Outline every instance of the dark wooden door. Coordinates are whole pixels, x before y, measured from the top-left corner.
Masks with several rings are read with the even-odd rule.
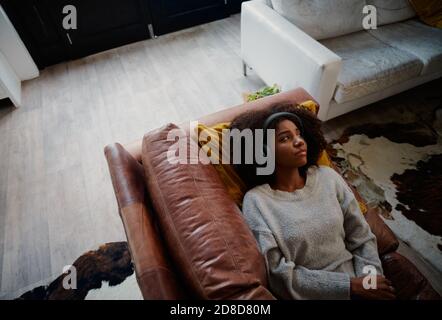
[[[242,0],[0,0],[4,8],[38,66],[42,69],[46,66],[71,59],[79,58],[87,55],[151,37],[150,36],[149,25],[153,27],[154,34],[159,35],[226,17],[231,13],[239,11]],[[77,29],[70,29],[66,30],[63,26],[63,20],[66,16],[62,9],[67,5],[72,5],[76,8],[77,18]]]
[[[247,0],[228,0],[228,3],[230,7],[230,12],[231,14],[235,13],[239,13],[241,10],[241,6],[242,2],[249,1]]]
[[[28,50],[39,68],[66,60],[69,57],[68,48],[54,21],[52,19],[50,11],[48,9],[46,1],[26,0],[5,0],[0,2]]]
[[[37,64],[40,68],[63,61],[77,58],[140,40],[146,39],[150,37],[148,26],[151,21],[146,0],[4,0],[0,2],[5,10]],[[66,15],[62,12],[65,5],[74,5],[77,12],[77,29],[64,29],[63,20]]]
[[[211,21],[223,18],[229,16],[229,8],[227,0],[151,0],[150,5],[155,35],[159,35]]]
[[[149,31],[150,17],[148,11],[147,2],[144,0],[59,0],[55,1],[51,0],[50,11],[53,19],[59,27],[59,31],[65,39],[66,44],[70,47],[71,58],[77,58],[126,44],[149,38]],[[64,29],[62,23],[66,15],[62,11],[65,5],[73,5],[77,11],[77,29]]]

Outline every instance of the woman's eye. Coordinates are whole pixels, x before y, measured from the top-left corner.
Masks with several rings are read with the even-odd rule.
[[[285,136],[281,138],[280,141],[283,142],[287,141],[288,140],[288,136]]]

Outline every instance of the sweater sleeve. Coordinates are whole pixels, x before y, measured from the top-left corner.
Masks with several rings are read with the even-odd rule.
[[[350,276],[345,273],[333,272],[321,270],[311,270],[298,265],[286,258],[281,251],[273,234],[267,226],[258,209],[251,198],[245,197],[243,204],[243,212],[248,223],[252,230],[265,261],[270,290],[277,296],[282,299],[350,299]]]
[[[353,192],[342,177],[336,173],[338,177],[338,196],[344,216],[345,243],[347,248],[353,255],[353,262],[356,276],[361,277],[367,275],[363,270],[365,266],[371,266],[375,267],[378,275],[383,275],[383,271],[377,248],[377,241],[375,236],[372,232],[361,211]]]
[[[263,253],[266,265],[270,290],[277,296],[283,299],[337,299],[341,300],[350,298],[350,276],[345,273],[333,272],[321,270],[311,270],[301,266],[287,259],[281,252],[272,234],[268,232],[256,231],[252,230],[258,242],[261,252]]]

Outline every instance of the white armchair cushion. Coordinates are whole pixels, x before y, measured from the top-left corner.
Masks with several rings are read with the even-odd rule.
[[[394,48],[378,40],[365,31],[355,33],[331,39],[321,41],[321,43],[342,58],[343,62],[342,69],[338,76],[337,87],[334,97],[335,101],[341,103],[365,96],[371,93],[379,91],[401,82],[418,76],[422,69],[423,65],[421,61],[414,55],[402,50]]]
[[[388,44],[393,47],[406,51],[416,56],[423,62],[424,66],[421,74],[430,74],[442,70],[442,30],[428,26],[416,20],[409,20],[407,21],[383,26],[380,28],[368,32],[381,41]]]
[[[330,38],[362,30],[363,8],[366,4],[366,0],[271,0],[274,10],[312,37],[317,40]]]
[[[414,10],[410,4],[408,0],[366,0],[367,5],[374,5],[377,10],[377,25],[379,26],[383,25],[397,22],[409,19],[416,15]]]

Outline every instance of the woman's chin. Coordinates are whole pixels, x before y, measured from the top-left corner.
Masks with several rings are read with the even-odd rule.
[[[295,165],[294,166],[298,168],[305,166],[307,163],[307,159],[306,157],[304,158],[299,158],[294,161]]]

